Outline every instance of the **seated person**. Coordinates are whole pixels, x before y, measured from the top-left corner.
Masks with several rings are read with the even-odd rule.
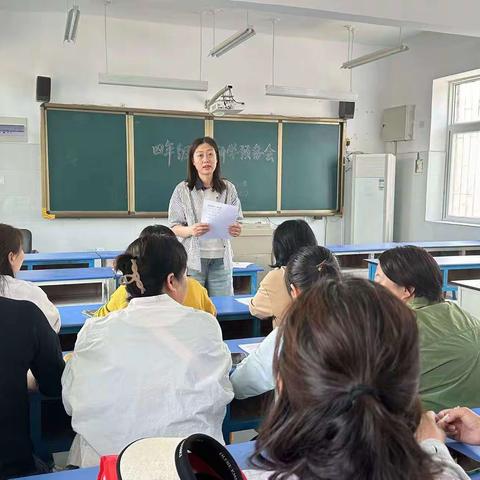
[[[46,317],[54,331],[58,333],[61,325],[59,312],[55,306],[51,303],[43,290],[35,284],[19,279],[15,278],[22,265],[24,259],[23,244],[23,238],[20,230],[9,225],[0,223],[0,295],[4,297],[19,300],[27,300],[37,305]]]
[[[187,293],[183,305],[205,311],[216,316],[216,309],[208,294],[207,290],[198,281],[191,277],[187,277]],[[120,285],[117,289],[111,296],[107,304],[101,307],[95,312],[94,316],[98,317],[102,317],[113,311],[121,309],[126,307],[128,303],[128,295],[124,285]],[[149,235],[166,235],[176,237],[171,229],[163,225],[152,225],[144,228],[140,234],[140,238]],[[127,248],[127,252],[129,252],[132,244]]]
[[[137,254],[125,253],[117,258],[117,267],[124,275],[121,280],[125,283],[130,300],[126,308],[113,312],[105,317],[88,319],[78,336],[72,357],[67,363],[62,379],[64,407],[72,417],[72,427],[77,434],[71,448],[68,463],[82,467],[97,465],[101,455],[118,454],[129,443],[139,438],[163,436],[184,437],[194,433],[205,433],[222,442],[222,424],[228,404],[234,396],[228,374],[232,366],[230,353],[223,341],[219,324],[211,314],[182,305],[187,287],[186,267],[187,255],[183,246],[175,237],[148,235],[139,239]]]
[[[279,225],[275,230],[273,237],[272,253],[275,260],[272,270],[263,278],[255,295],[250,302],[249,309],[251,314],[261,319],[272,318],[274,328],[281,323],[286,310],[292,301],[284,280],[285,268],[292,255],[298,251],[301,247],[310,246],[316,246],[317,242],[314,233],[308,224],[302,220],[288,220]]]
[[[420,392],[423,405],[425,409],[437,411],[461,404],[470,407],[480,406],[480,320],[467,313],[455,303],[444,300],[442,289],[442,277],[441,272],[435,260],[426,250],[413,246],[393,248],[381,254],[374,280],[383,285],[415,311],[420,334],[420,351],[421,365]]]
[[[353,276],[340,281],[330,280],[320,282],[299,296],[289,310],[282,326],[282,345],[277,337],[274,376],[278,379],[276,391],[277,400],[261,427],[252,461],[258,469],[244,472],[248,480],[278,478],[287,480],[304,479],[407,480],[439,480],[468,479],[467,475],[453,460],[443,442],[445,435],[428,416],[415,436],[421,415],[420,404],[418,400],[419,350],[418,330],[413,312],[381,286]]]
[[[41,310],[31,302],[10,299],[0,296],[0,433],[0,475],[1,479],[47,472],[47,468],[34,458],[30,436],[29,403],[26,378],[27,372],[30,368],[37,380],[40,392],[49,396],[59,396],[61,392],[61,377],[64,366],[58,337],[52,329]]]
[[[236,399],[242,399],[262,394],[275,388],[275,378],[272,371],[275,344],[279,333],[278,326],[264,339],[255,352],[252,353],[239,364],[231,375],[231,379]],[[327,278],[338,278],[340,274],[337,260],[327,248],[320,246],[302,247],[298,252],[292,255],[286,269],[284,284],[290,289],[292,298],[297,298],[300,293],[307,290]]]

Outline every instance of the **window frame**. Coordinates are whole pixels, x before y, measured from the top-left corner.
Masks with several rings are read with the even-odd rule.
[[[480,75],[476,75],[463,78],[449,82],[448,91],[448,110],[447,135],[445,171],[445,180],[443,202],[443,211],[442,220],[457,223],[477,224],[480,225],[480,217],[469,217],[448,215],[448,207],[450,199],[450,192],[451,170],[452,158],[453,138],[455,134],[461,133],[480,132],[480,120],[467,122],[462,122],[454,123],[456,112],[456,90],[459,85],[476,81],[480,81]]]

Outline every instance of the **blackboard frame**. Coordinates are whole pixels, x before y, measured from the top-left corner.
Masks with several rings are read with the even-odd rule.
[[[203,112],[159,110],[152,109],[68,104],[44,103],[41,107],[41,123],[40,127],[41,147],[42,193],[42,216],[47,219],[60,218],[166,218],[169,212],[135,212],[134,154],[133,114],[172,117],[202,118],[205,122],[205,135],[213,135],[213,125],[215,117]],[[52,211],[50,207],[50,192],[48,168],[47,112],[50,109],[77,111],[120,113],[126,115],[127,143],[128,212],[96,211],[92,212]],[[277,176],[277,211],[244,211],[245,216],[330,216],[342,214],[344,191],[344,169],[343,160],[345,152],[346,121],[338,118],[324,118],[250,114],[252,115],[225,115],[221,119],[239,121],[273,121],[278,122],[278,153]],[[337,210],[281,210],[282,176],[282,140],[283,122],[318,123],[335,124],[339,126],[339,135],[340,141],[338,161],[337,192]]]

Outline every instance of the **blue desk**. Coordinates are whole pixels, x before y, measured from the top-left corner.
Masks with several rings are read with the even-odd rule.
[[[41,253],[34,253],[26,254],[23,264],[28,270],[32,270],[34,266],[55,265],[83,265],[87,264],[89,268],[93,268],[95,265],[95,261],[99,259],[97,253],[93,251],[88,252],[63,252]]]
[[[31,480],[34,478],[40,480],[96,480],[99,472],[99,467],[92,467],[88,468],[83,468],[74,470],[70,470],[47,474],[40,475],[33,477],[18,477],[19,479],[26,480]],[[233,444],[226,447],[232,455],[241,469],[246,469],[250,468],[248,461],[248,457],[254,452],[255,442],[245,442],[243,443]]]
[[[261,330],[261,320],[251,315],[247,306],[235,300],[235,297],[211,297],[216,308],[218,321],[220,322],[236,320],[247,320],[252,322],[252,337],[259,337]],[[82,327],[87,317],[81,313],[84,310],[96,310],[103,304],[89,304],[83,305],[62,306],[58,307],[60,313],[61,323],[61,327],[60,334],[77,333]]]
[[[448,284],[448,276],[450,271],[459,270],[480,270],[480,255],[463,255],[461,256],[454,256],[434,257],[442,273],[443,283],[443,291],[448,292],[448,291],[453,292],[455,297],[458,287]],[[369,279],[373,281],[378,263],[378,259],[367,259],[368,267]]]
[[[258,265],[252,263],[248,267],[244,268],[233,268],[233,277],[250,277],[250,294],[253,295],[256,293],[258,286],[258,273],[263,271],[264,269]],[[96,252],[102,263],[102,266],[105,266],[107,261],[115,259],[119,255],[124,252],[120,250],[110,250],[108,251],[98,251]]]
[[[110,267],[99,267],[97,268],[76,268],[35,270],[19,271],[16,275],[17,278],[42,285],[68,284],[77,283],[90,283],[97,281],[112,279],[116,278],[116,274]]]
[[[84,324],[87,318],[81,311],[88,310],[97,310],[104,304],[87,304],[85,305],[80,305],[62,306],[58,307],[59,313],[60,313],[61,325],[60,334],[73,334],[78,333]]]
[[[341,245],[326,245],[334,254],[357,254],[361,253],[370,254],[380,253],[386,250],[400,246],[413,245],[423,248],[430,251],[464,251],[474,249],[480,250],[480,241],[473,240],[469,241],[424,241],[420,242],[416,241],[408,242],[393,242],[379,243],[363,244]]]
[[[251,335],[258,338],[261,334],[261,320],[256,317],[254,317],[250,314],[248,306],[236,300],[238,298],[247,297],[244,295],[240,295],[237,297],[233,296],[217,297],[211,297],[217,311],[217,317],[219,322],[237,320],[249,320],[252,322]]]

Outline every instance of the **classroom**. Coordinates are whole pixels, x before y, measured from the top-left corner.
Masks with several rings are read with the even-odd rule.
[[[0,0],[0,329],[0,480],[39,475],[39,480],[194,479],[480,479],[480,51],[479,4],[470,0],[414,0],[384,1],[279,0]]]

